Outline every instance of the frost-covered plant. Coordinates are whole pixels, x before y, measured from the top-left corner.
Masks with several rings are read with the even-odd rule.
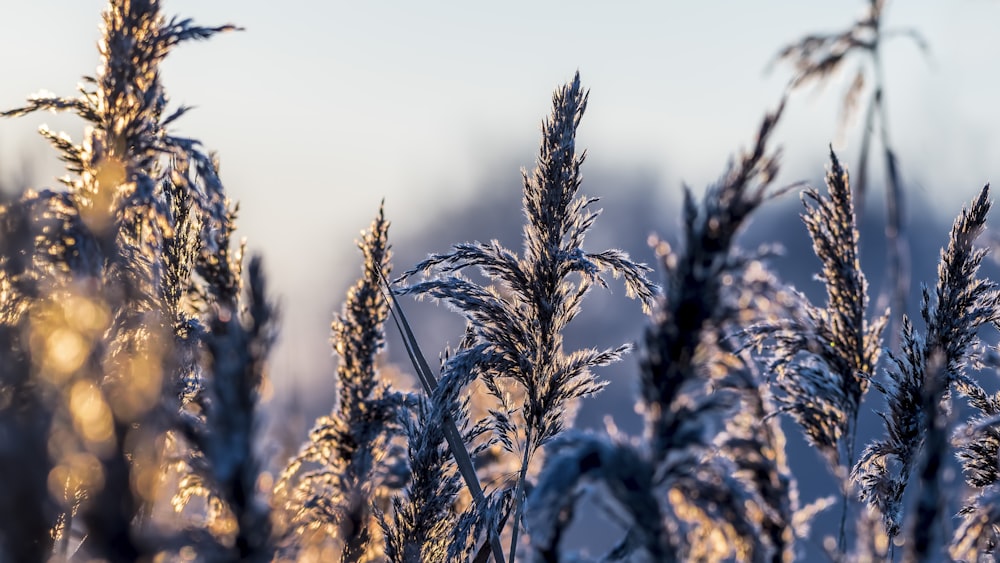
[[[461,363],[472,366],[498,404],[491,420],[498,439],[509,453],[520,456],[514,495],[510,560],[515,558],[528,468],[534,452],[564,430],[567,411],[577,399],[597,392],[604,386],[590,370],[618,360],[629,346],[606,350],[582,350],[567,354],[563,349],[563,331],[578,313],[583,298],[594,284],[605,286],[605,273],[624,278],[627,295],[641,300],[645,307],[652,302],[655,287],[645,278],[646,266],[632,262],[626,254],[615,249],[592,254],[583,250],[584,237],[600,213],[591,207],[597,200],[579,196],[580,170],[584,157],[576,153],[575,134],[586,107],[587,96],[577,75],[572,82],[554,92],[552,116],[542,124],[543,138],[534,174],[523,173],[523,201],[527,221],[524,228],[524,251],[521,257],[496,242],[458,244],[450,253],[431,256],[402,277],[406,279],[422,271],[433,277],[403,288],[403,292],[447,302],[467,317],[476,343],[458,354],[479,356]],[[512,404],[505,389],[509,382],[524,390],[524,404]],[[481,285],[463,275],[462,270],[478,268],[491,285]]]
[[[765,118],[755,144],[705,195],[700,207],[687,190],[684,208],[684,248],[675,252],[663,241],[656,246],[668,277],[663,298],[645,338],[641,375],[641,402],[647,426],[643,443],[574,432],[554,442],[529,504],[529,528],[536,554],[544,561],[559,561],[561,537],[572,516],[577,497],[573,493],[585,482],[595,482],[611,494],[615,516],[626,526],[627,533],[606,559],[655,561],[736,559],[782,561],[792,557],[794,495],[780,449],[784,448],[780,428],[762,412],[766,403],[746,362],[732,350],[729,334],[766,314],[770,305],[755,297],[773,295],[776,283],[762,268],[757,255],[746,254],[735,247],[735,238],[750,215],[768,196],[767,188],[777,169],[777,161],[765,149],[779,112]],[[727,422],[740,404],[751,409]]]
[[[854,72],[854,77],[843,97],[841,116],[842,126],[852,121],[862,103],[862,96],[867,96],[858,165],[853,184],[858,209],[863,209],[868,181],[868,162],[874,136],[878,133],[886,175],[886,233],[887,239],[886,284],[879,297],[879,308],[888,307],[894,316],[894,326],[906,308],[906,300],[910,285],[910,259],[905,227],[904,191],[896,152],[891,142],[888,121],[881,47],[886,40],[898,36],[910,37],[922,50],[927,51],[927,43],[917,31],[912,29],[887,29],[884,24],[888,0],[867,0],[864,13],[848,28],[839,32],[824,34],[810,34],[782,49],[775,58],[793,65],[795,73],[789,85],[790,90],[802,89],[811,84],[830,82],[837,73]],[[849,71],[852,61],[857,63]]]
[[[847,173],[831,150],[831,165],[826,177],[828,195],[824,196],[814,189],[805,190],[802,197],[806,211],[802,216],[813,243],[813,250],[823,265],[819,277],[826,289],[826,306],[813,305],[805,295],[796,293],[796,306],[787,308],[790,317],[755,325],[747,332],[757,347],[768,352],[767,366],[781,411],[789,414],[799,424],[809,441],[825,458],[838,477],[843,494],[843,503],[838,546],[842,553],[846,548],[846,518],[850,493],[849,473],[854,464],[854,445],[858,412],[877,364],[881,345],[881,334],[887,319],[886,314],[871,320],[867,319],[868,285],[859,263],[859,239],[851,189]]]
[[[975,239],[982,232],[991,203],[988,199],[988,188],[984,188],[954,222],[947,249],[942,249],[934,300],[928,288],[924,287],[920,310],[928,331],[924,338],[915,330],[908,318],[904,317],[901,353],[890,353],[891,366],[886,372],[888,381],[873,380],[873,384],[887,398],[887,412],[879,413],[885,423],[885,436],[869,444],[853,470],[853,476],[861,485],[861,500],[880,513],[886,533],[893,539],[900,533],[903,520],[903,494],[914,470],[918,468],[928,434],[944,415],[939,413],[950,389],[973,396],[977,387],[967,372],[978,365],[980,354],[977,328],[1000,319],[1000,295],[994,283],[976,276],[987,250],[973,246]],[[942,398],[928,404],[928,396]]]
[[[772,312],[780,300],[774,280],[763,270],[760,261],[769,251],[747,254],[736,246],[736,237],[750,216],[769,195],[768,188],[777,171],[777,157],[767,152],[767,144],[782,110],[765,117],[754,144],[705,195],[700,210],[687,191],[684,212],[684,249],[674,252],[663,242],[659,251],[668,279],[663,304],[652,328],[647,331],[641,378],[642,400],[647,412],[647,438],[662,481],[660,485],[671,491],[670,501],[683,531],[685,519],[697,527],[721,527],[736,557],[753,557],[780,560],[791,555],[791,537],[783,530],[791,528],[795,500],[779,453],[768,459],[734,455],[740,451],[740,433],[754,427],[753,439],[763,441],[763,451],[780,448],[783,438],[776,423],[758,425],[736,416],[714,432],[711,417],[727,412],[730,404],[762,409],[768,400],[759,396],[743,359],[732,353],[729,336]],[[719,456],[701,457],[698,452],[716,444],[723,445]],[[763,498],[760,494],[782,489],[781,501]],[[720,547],[709,534],[704,535],[707,550]],[[685,475],[689,467],[698,467],[695,479]],[[696,509],[694,519],[683,512],[690,508]],[[728,557],[725,547],[714,556]],[[715,389],[732,391],[729,398]],[[730,491],[720,497],[719,486]]]
[[[197,425],[205,458],[211,461],[217,492],[243,527],[236,535],[256,545],[267,542],[268,509],[255,505],[257,462],[251,448],[255,403],[252,398],[260,379],[269,339],[260,268],[252,267],[252,305],[244,317],[240,292],[240,254],[231,259],[228,247],[233,220],[213,161],[194,141],[170,134],[169,126],[186,108],[167,113],[167,98],[159,78],[159,64],[177,43],[207,37],[234,27],[199,28],[189,20],[165,20],[157,0],[114,0],[105,9],[98,74],[81,85],[79,97],[34,96],[26,106],[2,114],[16,117],[38,110],[70,111],[90,125],[82,142],[74,143],[67,135],[41,130],[67,163],[66,192],[30,192],[0,210],[5,231],[0,237],[26,260],[5,258],[0,263],[0,321],[19,370],[4,371],[3,390],[33,393],[36,421],[4,411],[6,431],[28,437],[46,431],[49,459],[37,461],[48,482],[47,492],[31,486],[39,511],[57,502],[63,515],[50,521],[58,557],[68,556],[70,534],[86,537],[79,549],[91,556],[120,562],[197,545],[220,555],[228,550],[221,539],[192,530],[168,530],[149,521],[160,492],[161,445],[174,430],[189,431]],[[14,538],[2,548],[17,555],[23,542],[34,542],[33,554],[52,547],[38,535]],[[213,396],[200,402],[202,412],[182,414],[182,405],[203,391]],[[30,365],[30,382],[23,379],[25,365]],[[244,518],[254,514],[254,530]]]
[[[275,338],[274,309],[267,299],[260,258],[253,258],[249,264],[246,303],[218,303],[210,319],[209,334],[203,341],[210,358],[203,381],[204,390],[197,395],[195,401],[204,414],[204,422],[182,425],[183,433],[198,454],[192,458],[192,486],[196,483],[225,504],[235,524],[234,555],[243,561],[270,561],[274,553],[270,509],[258,493],[260,477],[265,469],[255,450],[259,424],[257,413],[265,374],[267,357]]]
[[[313,541],[309,534],[320,533],[320,540],[331,539],[345,561],[373,561],[382,553],[379,527],[371,512],[373,504],[385,504],[385,481],[395,477],[386,473],[386,463],[391,456],[391,440],[399,431],[401,398],[379,379],[378,356],[385,344],[384,325],[390,310],[381,290],[382,276],[391,273],[388,223],[381,208],[377,216],[358,244],[364,257],[362,276],[349,291],[342,311],[332,323],[333,347],[340,359],[337,371],[339,401],[332,413],[317,420],[304,447],[285,467],[276,487],[276,495],[290,519],[286,542],[299,549]]]
[[[47,477],[52,468],[47,449],[47,440],[51,427],[50,402],[37,392],[32,380],[32,360],[26,335],[29,327],[25,319],[16,322],[10,309],[26,307],[26,303],[18,305],[13,302],[12,293],[18,284],[22,296],[33,293],[22,278],[32,254],[33,239],[27,215],[0,208],[0,324],[0,440],[0,481],[3,485],[3,492],[0,496],[0,558],[28,561],[44,560],[48,557],[51,546],[49,532],[56,522],[59,507],[48,494]]]
[[[459,506],[462,481],[447,435],[451,425],[463,431],[462,447],[472,443],[486,428],[482,426],[467,429],[468,399],[462,399],[462,390],[476,373],[468,366],[459,366],[452,363],[466,357],[458,353],[445,361],[445,374],[438,382],[429,397],[415,396],[401,422],[407,442],[407,455],[411,471],[409,480],[402,493],[392,496],[392,516],[380,513],[379,518],[385,537],[385,549],[387,560],[395,563],[453,561],[468,561],[475,544],[477,527],[496,526],[497,511],[490,509],[492,497],[484,504],[471,503],[463,512]],[[486,541],[482,549],[484,554],[490,550]]]
[[[1000,503],[997,498],[1000,487],[1000,470],[997,463],[1000,458],[1000,431],[997,427],[997,422],[1000,417],[1000,393],[988,393],[973,380],[965,380],[960,390],[976,413],[966,424],[955,433],[954,440],[967,485],[976,494],[960,509],[961,521],[950,544],[950,555],[957,560],[976,560],[977,554],[993,555],[1000,543]],[[997,369],[995,362],[991,361],[991,369]]]
[[[761,377],[752,370],[752,363],[744,359],[729,364],[729,374],[723,386],[737,396],[735,412],[725,419],[723,431],[714,440],[720,455],[735,466],[736,474],[754,493],[750,517],[765,539],[762,543],[769,546],[772,561],[786,561],[795,556],[795,539],[808,536],[809,524],[814,514],[826,508],[827,499],[821,499],[804,508],[800,508],[797,483],[789,467],[785,452],[785,437],[778,420],[773,416],[775,408],[768,392],[760,387]]]
[[[974,247],[990,206],[986,188],[956,222],[940,264],[935,296],[923,291],[924,338],[904,316],[901,351],[893,354],[885,382],[874,376],[882,319],[866,319],[867,288],[857,263],[858,243],[850,185],[835,157],[827,179],[829,196],[805,192],[805,222],[822,265],[828,300],[823,308],[788,293],[762,264],[769,251],[743,252],[736,240],[751,214],[767,199],[778,161],[766,148],[780,111],[765,118],[754,146],[699,201],[685,193],[681,247],[656,244],[667,282],[643,343],[639,398],[647,428],[642,438],[567,431],[576,401],[603,387],[591,369],[619,359],[628,347],[565,352],[562,336],[591,287],[624,276],[626,293],[650,308],[656,300],[647,269],[619,251],[586,252],[583,239],[597,218],[593,200],[579,195],[581,163],[574,139],[588,99],[578,77],[555,92],[534,174],[524,173],[524,248],[520,255],[493,242],[460,244],[403,274],[413,284],[400,291],[446,302],[467,318],[467,333],[432,372],[389,282],[388,224],[381,211],[361,241],[365,268],[332,326],[340,397],[278,479],[273,499],[265,499],[270,475],[258,451],[260,408],[275,322],[259,258],[243,269],[243,247],[232,245],[236,217],[218,176],[218,164],[193,140],[172,135],[171,125],[186,109],[170,111],[157,68],[176,44],[233,29],[162,17],[158,0],[111,0],[105,13],[100,68],[75,97],[37,96],[5,117],[45,110],[74,112],[89,125],[82,142],[43,129],[68,166],[65,191],[43,190],[0,200],[0,560],[268,560],[511,561],[527,558],[517,551],[524,524],[536,560],[561,561],[574,556],[564,543],[586,484],[604,494],[598,501],[626,531],[604,560],[657,561],[702,560],[790,561],[822,501],[800,509],[776,412],[789,411],[834,468],[851,465],[857,413],[869,384],[887,397],[886,436],[868,445],[851,474],[870,509],[860,514],[856,544],[849,550],[841,532],[840,555],[862,561],[892,558],[888,540],[904,545],[904,559],[918,561],[944,557],[987,561],[1000,543],[1000,393],[989,394],[971,373],[998,363],[985,355],[976,330],[1000,319],[1000,289],[977,274],[987,251]],[[807,38],[781,54],[799,65],[794,87],[829,74],[856,52],[873,62],[877,81],[867,111],[868,129],[878,118],[890,182],[890,234],[898,233],[899,187],[896,160],[887,140],[878,56],[884,0],[869,0],[869,13],[846,33]],[[377,358],[391,309],[422,385],[423,395],[393,391]],[[957,495],[947,488],[944,459],[956,450],[971,494]],[[947,444],[955,397],[965,397],[975,413]],[[949,539],[947,511],[960,500],[959,527]],[[500,476],[491,457],[497,449],[512,473]],[[750,359],[745,335],[770,353]],[[863,92],[864,81],[855,81],[848,100]],[[871,137],[864,134],[861,178]]]
[[[995,554],[998,543],[998,529],[1000,529],[1000,492],[994,483],[978,491],[973,504],[962,510],[962,520],[955,532],[949,544],[948,554],[956,561],[987,561]]]

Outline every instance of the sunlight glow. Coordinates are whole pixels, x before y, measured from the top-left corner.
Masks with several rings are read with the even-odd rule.
[[[80,333],[74,330],[66,328],[59,328],[54,330],[47,336],[46,343],[45,366],[49,369],[62,376],[67,376],[80,368],[87,357],[88,347],[86,341]]]
[[[50,471],[47,482],[50,493],[54,499],[64,499],[66,490],[98,489],[104,485],[104,476],[101,464],[96,456],[88,452],[81,452],[64,457],[60,463]]]
[[[111,439],[113,435],[113,424],[110,410],[102,392],[90,381],[78,381],[72,387],[69,394],[69,405],[73,418],[74,427],[81,436],[89,443],[102,443]]]

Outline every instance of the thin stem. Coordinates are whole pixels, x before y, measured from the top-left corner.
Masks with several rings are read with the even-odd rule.
[[[884,81],[879,44],[878,27],[871,51],[875,84],[873,103],[878,119],[887,177],[886,204],[887,222],[885,231],[887,243],[886,280],[887,290],[883,292],[879,300],[883,307],[888,300],[889,309],[893,312],[890,333],[890,349],[897,350],[900,343],[897,328],[899,316],[905,311],[906,297],[909,291],[909,271],[908,246],[905,239],[903,215],[903,196],[895,153],[890,140],[884,89]]]
[[[379,267],[378,274],[384,287],[383,291],[394,313],[393,319],[403,339],[405,348],[420,379],[426,395],[430,397],[438,383],[421,351],[410,326],[392,288]],[[452,418],[446,415],[443,425],[447,442],[461,474],[477,506],[485,512],[488,505],[473,464],[466,448],[461,434]],[[487,533],[494,558],[498,563],[502,563],[504,558],[497,530],[489,529]]]
[[[513,523],[511,544],[509,552],[509,563],[514,563],[520,530],[520,523],[522,516],[524,503],[522,498],[524,485],[528,466],[530,460],[531,444],[531,428],[529,425],[527,432],[522,460],[514,495],[515,509],[515,516]]]
[[[855,176],[854,188],[855,198],[854,197],[856,217],[863,218],[868,182],[867,168],[871,142],[875,125],[876,107],[873,94],[872,100],[867,105],[866,109],[859,155],[858,172]]]
[[[840,466],[842,474],[838,475],[841,483],[842,505],[839,528],[838,547],[839,553],[846,553],[847,547],[846,527],[849,508],[851,486],[850,473],[854,463],[854,451],[857,428],[857,421],[858,411],[856,408],[851,414],[848,424],[847,432],[845,433],[846,445],[846,457],[844,461]]]

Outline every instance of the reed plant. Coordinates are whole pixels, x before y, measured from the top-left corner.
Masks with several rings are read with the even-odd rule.
[[[33,190],[0,201],[0,561],[291,561],[494,562],[580,560],[592,556],[569,541],[587,499],[622,533],[599,561],[791,561],[808,557],[815,514],[839,503],[841,523],[827,549],[834,561],[990,560],[997,550],[1000,519],[1000,398],[983,379],[1000,369],[989,325],[1000,327],[1000,288],[980,271],[990,249],[977,246],[992,207],[987,186],[961,211],[941,252],[936,283],[923,290],[921,331],[903,310],[871,310],[856,215],[861,192],[832,150],[824,189],[802,190],[804,230],[818,259],[825,300],[814,300],[782,280],[772,266],[778,247],[744,248],[741,235],[767,202],[801,186],[776,186],[780,153],[773,140],[786,104],[765,115],[751,143],[699,197],[685,188],[677,240],[651,239],[663,283],[652,282],[652,269],[619,249],[591,251],[585,238],[600,217],[596,199],[582,195],[584,156],[576,138],[589,98],[579,75],[555,89],[533,171],[522,171],[523,247],[512,251],[496,241],[458,243],[394,278],[388,219],[382,207],[360,239],[361,273],[331,325],[337,398],[290,459],[268,460],[261,452],[262,403],[269,381],[268,356],[277,336],[278,313],[269,296],[262,262],[233,241],[238,209],[226,196],[215,157],[171,128],[187,109],[170,107],[158,65],[181,42],[238,29],[165,18],[158,0],[111,0],[104,13],[98,72],[72,97],[41,95],[2,115],[16,118],[42,109],[74,113],[88,125],[81,139],[42,129],[68,167],[63,189]],[[640,343],[568,350],[566,330],[577,323],[591,289],[620,287],[647,313]],[[843,34],[810,37],[781,53],[801,71],[793,86],[830,74],[849,53],[864,52],[877,64],[885,3],[871,0],[868,15]],[[602,366],[632,360],[643,433],[578,429],[573,416],[582,398],[603,396]],[[841,498],[804,498],[786,451],[784,418],[801,429],[808,445],[826,463]],[[421,345],[421,325],[407,317],[410,296],[445,303],[466,325],[432,367]],[[859,412],[877,396],[884,398],[882,435],[859,446]],[[877,85],[867,115],[879,115],[891,194],[901,190]],[[384,355],[387,325],[398,330],[411,366],[392,365]],[[949,463],[961,469],[965,484],[951,483]],[[901,345],[882,350],[894,331]]]

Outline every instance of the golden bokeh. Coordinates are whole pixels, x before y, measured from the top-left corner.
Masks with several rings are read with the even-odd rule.
[[[85,224],[94,232],[99,233],[103,232],[109,227],[112,217],[112,205],[117,194],[127,178],[127,170],[123,160],[112,156],[108,156],[97,163],[92,174],[85,174],[84,182],[88,187],[88,194],[90,199],[87,206],[81,206],[81,217]]]
[[[67,383],[75,373],[83,368],[95,342],[107,328],[111,316],[101,301],[83,296],[70,293],[52,296],[50,300],[34,308],[32,315],[30,346],[37,363],[36,367],[44,379],[59,386]]]
[[[79,332],[70,328],[55,328],[45,337],[45,353],[43,357],[43,363],[45,371],[54,373],[60,381],[67,376],[75,372],[83,365],[89,351],[89,346],[83,335]]]
[[[156,345],[146,345],[146,349],[125,358],[121,365],[123,371],[119,380],[110,392],[111,404],[115,415],[122,420],[134,421],[138,419],[151,408],[160,398],[163,375],[162,352]]]
[[[72,387],[69,393],[68,401],[75,431],[90,445],[101,445],[107,443],[113,438],[114,430],[112,414],[101,390],[90,381],[77,381]]]
[[[104,476],[101,462],[94,454],[87,452],[79,452],[62,457],[61,461],[49,472],[47,483],[52,498],[59,499],[65,499],[66,491],[87,490],[93,490],[102,488],[104,483]]]

